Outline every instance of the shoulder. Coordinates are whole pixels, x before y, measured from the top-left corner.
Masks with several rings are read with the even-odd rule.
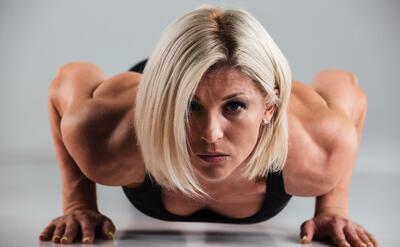
[[[98,183],[109,185],[115,185],[136,184],[142,181],[144,176],[144,163],[137,145],[136,134],[133,127],[133,115],[136,89],[140,79],[140,74],[133,72],[124,72],[108,78],[97,65],[89,62],[73,62],[62,66],[58,71],[49,89],[49,99],[57,108],[61,118],[59,125],[63,143],[74,160],[82,166],[93,167],[93,179]]]
[[[336,107],[329,104],[326,98],[323,97],[311,87],[300,82],[295,82],[292,90],[293,100],[291,99],[289,114],[289,150],[287,160],[283,172],[285,189],[288,194],[300,196],[314,196],[326,193],[336,181],[340,171],[343,171],[344,167],[354,155],[356,134],[354,126],[349,119],[348,116]]]
[[[106,133],[110,133],[123,118],[133,110],[133,106],[135,99],[135,92],[140,79],[140,74],[133,72],[124,72],[95,83],[91,81],[85,82],[76,78],[84,78],[83,74],[75,71],[75,79],[71,89],[69,93],[65,95],[65,105],[68,105],[66,112],[61,123],[64,130],[71,130],[76,133],[85,133],[81,138],[88,138],[87,133],[92,133],[91,137],[107,137]]]
[[[142,74],[135,72],[122,72],[108,79],[107,79],[96,88],[93,93],[93,99],[98,100],[110,99],[111,98],[115,100],[119,100],[122,95],[129,94],[133,94],[139,83]]]
[[[144,170],[142,158],[139,150],[136,145],[137,141],[133,126],[134,110],[135,98],[136,90],[140,80],[140,74],[133,72],[123,72],[105,80],[90,92],[86,93],[90,95],[73,111],[63,118],[64,123],[63,128],[63,137],[68,145],[73,148],[76,157],[82,163],[102,164],[102,167],[108,167],[113,174],[121,174],[117,178],[113,178],[104,174],[102,181],[107,181],[108,184],[127,183],[134,183],[139,180],[134,177],[142,174]],[[132,175],[132,171],[136,171],[136,175]]]
[[[320,95],[326,102],[329,107],[335,111],[340,112],[349,116],[352,114],[354,106],[358,103],[357,101],[361,98],[365,97],[364,93],[360,86],[358,82],[358,77],[353,73],[349,71],[340,70],[332,69],[325,69],[318,72],[313,79],[310,85],[310,88]]]

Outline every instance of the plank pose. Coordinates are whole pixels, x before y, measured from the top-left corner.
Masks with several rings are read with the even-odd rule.
[[[284,208],[292,196],[316,197],[315,215],[300,226],[300,239],[304,244],[316,240],[331,240],[339,246],[379,246],[373,236],[361,226],[348,218],[349,189],[367,109],[367,99],[354,74],[345,71],[333,70],[319,71],[310,85],[292,79],[289,66],[284,56],[261,24],[245,10],[204,7],[192,11],[178,18],[167,27],[149,59],[138,64],[129,71],[108,77],[94,64],[87,62],[72,62],[61,67],[49,88],[48,106],[53,140],[62,177],[63,215],[52,220],[40,235],[40,239],[71,244],[81,232],[83,243],[92,243],[97,236],[112,239],[115,229],[112,221],[98,210],[95,184],[121,186],[128,199],[138,209],[149,216],[168,221],[218,222],[240,224],[254,223],[268,220]]]

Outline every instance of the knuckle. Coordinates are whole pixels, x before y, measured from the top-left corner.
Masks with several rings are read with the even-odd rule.
[[[56,229],[59,230],[63,228],[64,226],[65,228],[65,222],[61,221],[59,221],[56,225]]]
[[[78,228],[79,227],[75,224],[71,224],[67,226],[67,228],[66,232],[69,232],[67,233],[72,232],[73,232],[77,230]]]
[[[91,232],[93,228],[87,225],[85,225],[81,227],[83,232],[86,233],[87,233]]]
[[[349,225],[345,225],[343,229],[345,232],[352,232],[353,228]]]
[[[329,224],[335,227],[340,225],[341,221],[341,219],[336,216],[332,218],[329,222]]]
[[[73,214],[75,218],[79,218],[83,216],[85,214],[80,210],[76,211],[73,213]]]
[[[55,224],[59,221],[60,217],[57,217],[51,220],[51,224]]]
[[[46,227],[44,230],[44,231],[49,230],[55,227],[55,225],[56,224],[52,223],[47,226]]]
[[[88,214],[83,214],[79,217],[84,221],[90,221],[90,218]]]
[[[72,221],[73,217],[72,215],[65,215],[62,220],[65,222],[68,222]]]

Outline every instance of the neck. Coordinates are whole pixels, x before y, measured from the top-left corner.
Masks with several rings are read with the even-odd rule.
[[[254,186],[260,182],[258,181],[250,181],[242,176],[238,176],[237,173],[233,173],[227,177],[223,179],[219,180],[208,179],[196,172],[197,177],[200,184],[207,194],[211,196],[212,200],[216,201],[225,200],[228,198],[236,197],[245,194],[249,194],[255,192],[257,187]]]

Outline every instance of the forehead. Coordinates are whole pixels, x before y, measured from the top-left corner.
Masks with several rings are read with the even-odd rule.
[[[198,93],[205,92],[226,92],[235,91],[250,92],[248,93],[254,92],[258,90],[255,84],[252,79],[239,70],[234,68],[228,67],[219,68],[205,74],[201,80],[198,86],[197,91]]]

